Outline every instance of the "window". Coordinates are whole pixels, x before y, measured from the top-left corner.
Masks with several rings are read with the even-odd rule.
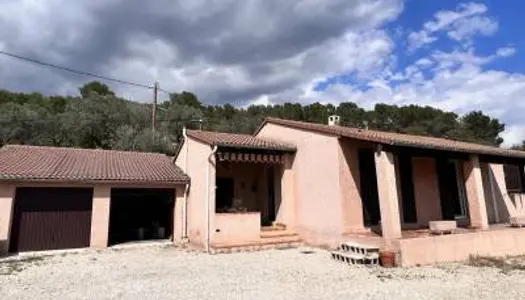
[[[505,183],[506,181],[507,192],[512,193],[519,193],[524,192],[524,178],[525,180],[524,171],[524,165],[515,165],[505,164],[504,167]]]
[[[216,212],[223,212],[232,207],[234,194],[234,178],[216,178]]]

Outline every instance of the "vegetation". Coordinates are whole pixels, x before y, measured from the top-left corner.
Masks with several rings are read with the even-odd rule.
[[[47,96],[37,93],[14,93],[0,89],[0,145],[13,143],[21,144],[148,151],[169,153],[174,150],[173,144],[179,141],[183,125],[193,129],[201,126],[205,130],[244,133],[252,133],[260,124],[264,118],[269,116],[311,122],[326,123],[329,115],[336,114],[341,116],[341,125],[396,132],[435,136],[499,146],[503,141],[499,134],[504,130],[504,124],[480,111],[474,111],[461,117],[451,112],[446,112],[435,108],[412,105],[399,107],[394,105],[378,104],[371,110],[366,110],[351,102],[344,102],[336,106],[317,103],[303,106],[296,103],[286,103],[281,105],[263,106],[252,105],[247,108],[237,108],[230,105],[204,105],[194,94],[187,92],[171,94],[169,101],[160,103],[157,115],[156,132],[152,132],[151,119],[151,104],[134,102],[116,97],[114,92],[106,85],[99,82],[90,82],[80,88],[80,97]],[[198,120],[203,120],[200,126]]]
[[[468,260],[467,264],[474,267],[481,267],[494,268],[499,269],[501,273],[507,274],[513,271],[525,271],[524,256],[517,256],[495,257],[489,257],[485,256],[471,255]]]

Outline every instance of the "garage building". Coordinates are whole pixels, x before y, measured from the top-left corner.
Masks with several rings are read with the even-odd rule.
[[[185,220],[184,215],[185,199],[184,195],[189,179],[167,155],[152,153],[66,148],[8,145],[0,148],[0,253],[91,247],[105,247],[109,245],[131,241],[157,239],[171,239],[176,242],[185,237]]]

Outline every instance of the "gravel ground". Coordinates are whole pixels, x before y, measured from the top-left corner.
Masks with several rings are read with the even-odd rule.
[[[130,249],[87,250],[72,254],[62,254],[40,257],[23,257],[0,261],[0,299],[226,299],[470,299],[525,299],[525,271],[518,270],[504,271],[496,267],[472,267],[459,264],[403,269],[386,269],[348,266],[330,259],[327,252],[315,249],[308,254],[302,249],[275,250],[260,252],[217,255],[208,255],[170,247],[155,246]]]

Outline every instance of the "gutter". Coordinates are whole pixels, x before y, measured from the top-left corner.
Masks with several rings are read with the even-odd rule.
[[[188,229],[188,217],[187,213],[188,209],[188,194],[190,186],[188,182],[185,186],[184,195],[184,199],[182,215],[182,243],[184,244],[188,242],[189,240],[187,227]],[[183,135],[185,147],[185,152],[184,171],[187,175],[188,157],[188,145],[186,129],[184,126],[182,132]]]
[[[206,208],[206,244],[205,251],[209,253],[210,253],[210,185],[210,166],[212,162],[211,159],[217,151],[218,147],[219,146],[215,145],[212,150],[207,159],[208,165],[207,163],[206,174],[206,194],[205,198]]]

